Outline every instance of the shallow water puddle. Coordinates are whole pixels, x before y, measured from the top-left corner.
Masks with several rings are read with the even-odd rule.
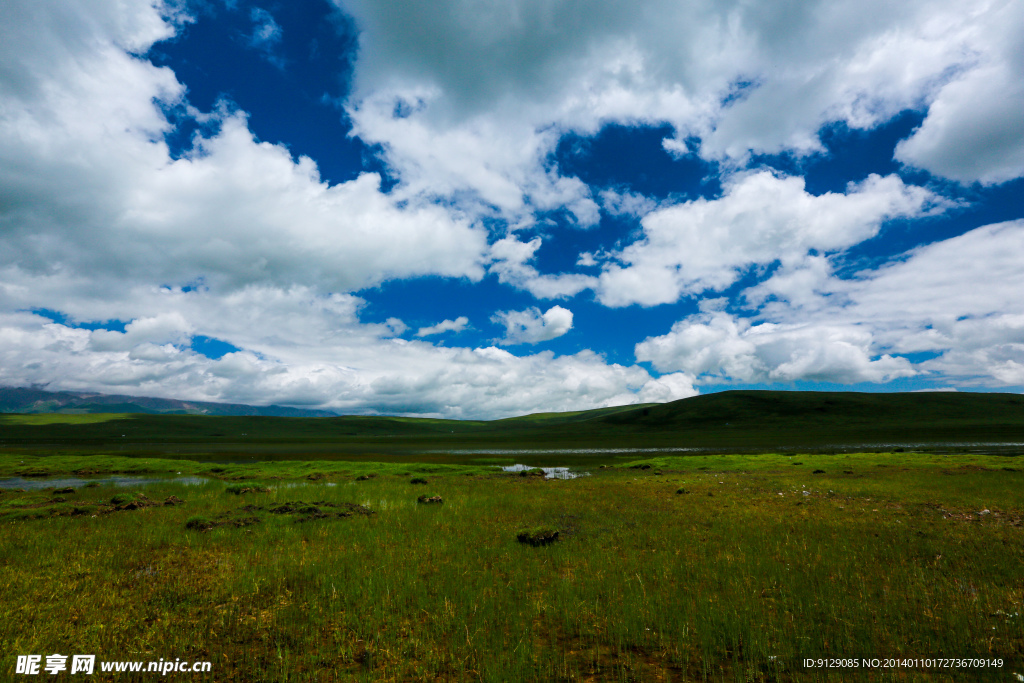
[[[156,478],[150,477],[114,476],[95,478],[68,477],[50,478],[30,478],[16,477],[0,479],[0,489],[11,489],[40,490],[50,488],[82,487],[88,484],[110,485],[121,487],[143,486],[162,483],[176,483],[186,485],[202,485],[212,480],[205,477],[189,476]]]
[[[623,454],[646,453],[674,453],[707,451],[712,450],[707,448],[671,447],[630,448],[621,447],[619,448],[519,448],[515,449],[489,448],[454,449],[427,450],[423,453],[471,454],[490,455],[539,455],[562,454]]]
[[[278,483],[270,487],[273,489],[283,489],[313,486],[336,487],[338,483],[332,482],[310,481],[304,481],[302,482],[286,482]]]
[[[503,466],[501,469],[506,472],[520,472],[535,469],[539,469],[543,470],[546,479],[572,479],[584,476],[589,476],[590,472],[573,472],[567,467],[537,467],[537,468],[522,464],[516,464],[508,466]]]

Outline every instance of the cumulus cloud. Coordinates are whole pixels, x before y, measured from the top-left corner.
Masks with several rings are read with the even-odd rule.
[[[295,160],[284,147],[255,141],[241,114],[227,114],[214,137],[198,139],[193,154],[171,161],[163,144],[95,136],[91,138],[59,138],[49,141],[70,156],[25,162],[31,149],[5,150],[20,158],[23,173],[6,184],[38,195],[26,212],[11,211],[4,217],[19,228],[0,237],[5,247],[2,261],[34,271],[62,268],[68,273],[115,269],[126,277],[160,278],[167,282],[186,283],[203,277],[210,286],[237,287],[259,282],[315,284],[334,289],[358,289],[390,278],[432,274],[480,279],[486,241],[485,232],[433,205],[397,207],[395,200],[381,193],[379,176],[367,173],[349,182],[330,186],[320,181],[314,162],[305,157]],[[104,143],[119,151],[135,146],[144,158],[112,159]],[[91,189],[92,194],[68,195],[66,187]],[[95,166],[82,167],[81,155],[96,161]],[[130,137],[116,130],[115,138]]]
[[[422,337],[440,334],[447,332],[460,332],[468,326],[469,322],[468,317],[464,316],[460,316],[453,320],[445,320],[432,326],[420,328],[414,336]]]
[[[146,340],[128,350],[129,343],[103,344],[108,336],[99,331],[69,327],[30,313],[0,314],[0,385],[44,385],[53,390],[100,390],[131,395],[149,395],[201,400],[317,406],[343,412],[382,412],[457,418],[496,418],[541,411],[566,411],[682,398],[696,393],[686,376],[677,374],[654,378],[641,367],[609,364],[592,351],[557,357],[549,351],[520,357],[494,347],[472,349],[436,347],[424,342],[382,338],[385,326],[365,325],[351,319],[336,319],[334,325],[322,325],[322,318],[295,307],[280,308],[283,340],[266,333],[250,341],[255,350],[233,352],[215,361],[178,344],[157,345]],[[236,333],[223,329],[227,339],[243,340],[245,310],[234,315],[225,307]],[[351,301],[311,301],[310,306],[326,306],[340,313]],[[194,293],[169,294],[183,301],[201,296]],[[136,341],[153,337],[139,334]]]
[[[664,403],[698,395],[698,391],[694,387],[694,377],[681,371],[663,375],[657,379],[653,379],[645,383],[642,388],[637,394],[637,400],[642,403]]]
[[[954,179],[998,182],[1020,174],[1024,130],[1013,113],[1020,110],[1020,8],[1013,3],[985,2],[967,7],[953,0],[903,2],[818,0],[785,6],[768,0],[738,4],[704,0],[680,3],[671,0],[611,1],[597,5],[569,0],[520,0],[508,3],[467,3],[456,0],[403,0],[385,5],[369,0],[334,0],[361,28],[361,51],[348,110],[360,137],[380,144],[407,191],[456,196],[472,211],[496,211],[515,223],[557,205],[567,208],[583,226],[596,219],[596,205],[587,187],[552,168],[548,157],[563,132],[593,133],[606,123],[672,125],[676,136],[665,141],[666,150],[689,155],[688,139],[697,139],[701,156],[741,166],[753,152],[810,154],[823,151],[817,132],[825,125],[840,121],[855,129],[870,129],[906,109],[929,110],[923,127],[900,150],[900,159]]]
[[[756,382],[807,380],[839,382],[883,382],[909,376],[985,386],[1020,386],[1024,353],[1024,274],[1019,266],[1024,256],[1024,220],[980,227],[965,234],[914,249],[896,261],[846,279],[835,276],[825,258],[810,258],[746,291],[747,301],[765,302],[753,318],[745,318],[720,310],[711,310],[675,323],[668,334],[648,338],[635,347],[638,360],[651,362],[659,371],[683,371],[703,381],[733,381]],[[913,364],[904,356],[923,353],[923,359]]]
[[[619,250],[604,255],[602,272],[598,278],[577,276],[576,283],[594,289],[600,302],[609,306],[643,305],[648,306],[675,302],[681,298],[725,290],[752,268],[781,264],[769,280],[745,293],[756,304],[773,295],[791,300],[814,295],[815,289],[828,281],[832,268],[828,257],[877,235],[885,220],[933,215],[952,205],[926,188],[906,184],[897,176],[871,175],[862,182],[849,184],[845,192],[814,195],[806,191],[803,178],[762,170],[731,175],[724,183],[723,195],[716,199],[699,199],[653,209],[652,204],[631,211],[641,215],[641,238]],[[544,277],[531,270],[500,266],[520,277],[506,276],[506,280],[533,291]],[[522,264],[540,245],[540,237],[529,243],[511,242],[521,250],[508,257],[507,264]],[[638,198],[606,193],[609,202],[639,203]],[[584,263],[597,265],[592,255]]]
[[[612,307],[638,303],[646,306],[673,302],[684,295],[724,289],[735,282],[746,268],[778,261],[787,264],[806,259],[810,250],[828,252],[846,248],[874,236],[886,219],[921,215],[944,205],[942,200],[924,188],[905,185],[899,177],[871,175],[861,183],[851,185],[845,194],[831,193],[815,196],[805,191],[803,179],[761,171],[738,175],[727,182],[722,198],[712,200],[698,199],[650,212],[642,220],[643,238],[612,255],[619,262],[607,264],[596,289],[601,302]]]
[[[122,281],[156,280],[178,285],[202,279],[211,287],[236,288],[254,283],[303,284],[344,291],[372,285],[389,278],[432,274],[480,279],[487,232],[472,223],[430,203],[400,201],[381,192],[379,176],[366,173],[349,182],[331,186],[321,181],[314,161],[305,157],[295,159],[285,147],[257,141],[248,129],[245,115],[226,108],[207,117],[215,133],[195,139],[192,151],[173,160],[162,137],[170,128],[163,109],[183,106],[183,87],[171,72],[125,52],[122,44],[141,50],[174,30],[149,3],[128,4],[118,20],[65,22],[68,6],[37,5],[20,20],[18,31],[35,36],[39,43],[18,54],[23,39],[2,43],[3,63],[25,67],[16,72],[4,71],[0,83],[4,111],[0,121],[0,182],[7,200],[0,216],[0,263],[31,273],[91,274],[117,273]],[[63,43],[50,55],[39,47]],[[98,3],[95,14],[101,19],[105,4]]]
[[[1024,361],[1024,301],[1018,292],[1024,291],[1024,274],[1020,267],[1024,254],[1024,221],[1019,220],[979,227],[959,236],[914,249],[905,258],[855,279],[834,285],[850,302],[841,315],[871,320],[880,343],[900,353],[932,352],[940,354],[935,358],[921,363],[921,368],[933,373],[991,385],[1020,385],[1015,367]]]
[[[183,88],[172,72],[133,55],[175,31],[153,4],[99,2],[84,9],[72,3],[33,3],[12,22],[0,21],[0,64],[13,68],[0,71],[0,184],[4,199],[0,214],[0,301],[7,312],[34,308],[57,309],[74,321],[128,320],[126,331],[84,330],[39,322],[10,332],[4,340],[6,368],[26,367],[3,377],[4,382],[116,387],[120,392],[284,402],[331,401],[329,386],[364,358],[387,354],[387,338],[403,333],[404,325],[397,318],[377,327],[356,324],[359,299],[343,293],[394,278],[427,274],[478,279],[484,274],[486,230],[431,203],[400,201],[381,192],[379,177],[371,173],[334,186],[321,181],[313,160],[293,157],[285,147],[256,141],[243,114],[226,108],[200,116],[213,132],[197,137],[189,153],[173,159],[162,137],[170,128],[165,109],[186,107]],[[187,350],[190,338],[196,334],[227,340],[244,351],[213,361]],[[340,335],[357,329],[359,342],[347,354],[331,349]],[[2,11],[11,12],[18,3],[6,3]]]
[[[636,346],[637,360],[651,362],[660,372],[681,371],[708,381],[787,382],[800,380],[843,383],[882,382],[917,374],[908,360],[886,354],[874,357],[871,334],[854,326],[752,324],[724,313],[705,314],[675,324],[668,334],[647,339]]]
[[[596,277],[575,273],[541,274],[530,262],[542,244],[542,238],[536,237],[527,242],[523,242],[514,234],[495,241],[490,247],[489,254],[492,261],[489,270],[498,276],[499,281],[527,291],[537,298],[563,298],[573,296],[596,285],[598,281]]]
[[[536,307],[521,311],[505,311],[499,312],[493,316],[492,321],[504,325],[506,329],[505,337],[498,342],[503,345],[534,344],[559,337],[567,333],[572,327],[573,315],[571,311],[560,306],[554,306],[543,313]]]
[[[1020,114],[1024,107],[1024,66],[1011,71],[1005,64],[972,71],[961,79],[943,88],[930,108],[928,117],[914,135],[898,144],[895,158],[910,165],[965,183],[977,181],[987,185],[1004,182],[1024,175],[1024,138]]]
[[[315,162],[253,137],[244,114],[227,105],[207,114],[192,110],[174,73],[141,57],[154,42],[171,37],[186,17],[149,2],[46,3],[13,2],[0,9],[0,383],[211,400],[321,406],[334,409],[477,417],[624,404],[657,396],[678,398],[694,390],[679,379],[655,379],[642,368],[609,364],[592,351],[561,358],[549,352],[518,357],[496,348],[446,348],[395,338],[407,329],[397,317],[375,325],[359,321],[363,301],[349,292],[391,279],[427,275],[480,279],[491,256],[486,230],[471,217],[415,194],[383,193],[375,173],[333,186],[320,180]],[[530,192],[535,207],[573,208],[582,226],[595,220],[596,209],[581,184],[552,175]],[[206,125],[186,154],[173,159],[162,137],[169,131],[168,109],[195,118]],[[563,334],[571,325],[571,313],[557,306],[516,332],[526,343]],[[241,349],[214,360],[190,348],[196,334],[222,340]],[[268,18],[256,13],[263,42],[272,45],[278,34]],[[123,330],[80,328],[79,322],[127,320]],[[25,311],[58,308],[68,325]],[[453,331],[466,323],[460,318],[447,323]]]
[[[1024,286],[1024,271],[1019,267],[1024,254],[1024,219],[979,227],[959,236],[915,248],[904,257],[842,285],[848,296],[856,301],[855,312],[887,320],[918,318],[955,321],[970,317],[984,318],[1024,312],[1024,300],[1018,295]]]
[[[1024,22],[1024,8],[1017,2],[987,4],[984,12],[977,12],[977,33],[986,36],[983,49],[976,52],[972,67],[964,70],[935,93],[924,122],[911,137],[899,143],[895,156],[903,162],[961,182],[999,183],[1024,175],[1024,124],[1020,113],[1024,110],[1024,45],[1021,40],[1019,28]]]
[[[642,217],[657,208],[657,202],[638,193],[617,191],[613,189],[605,189],[599,193],[602,207],[609,214],[615,216],[627,216]]]
[[[139,353],[154,353],[153,349],[162,349],[175,344],[187,344],[191,338],[192,326],[180,313],[175,312],[134,320],[125,326],[124,332],[101,329],[95,330],[90,337],[90,347],[98,351],[129,351],[140,347],[145,349]]]

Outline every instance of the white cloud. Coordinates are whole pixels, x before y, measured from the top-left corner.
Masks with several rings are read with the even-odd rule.
[[[137,319],[126,325],[124,333],[102,329],[95,330],[90,337],[90,347],[98,351],[127,351],[142,347],[146,349],[143,353],[151,354],[153,346],[160,345],[170,345],[188,343],[192,335],[192,327],[180,313],[175,312],[147,318]]]
[[[1024,260],[1024,219],[978,227],[960,236],[916,248],[907,254],[905,258],[863,274],[857,279],[834,285],[855,303],[850,310],[853,314],[888,322],[929,320],[934,322],[938,329],[951,331],[958,324],[973,320],[995,320],[1024,313],[1024,299],[1019,295],[1024,289],[1024,270],[1020,265]]]
[[[1024,25],[1024,7],[1020,3],[1005,2],[986,5],[987,11],[977,13],[978,25],[974,27],[976,55],[973,66],[939,89],[930,105],[926,120],[912,136],[898,145],[895,157],[906,163],[961,182],[979,181],[984,184],[1000,183],[1024,175],[1024,122],[1021,113],[1024,109],[1024,43],[1021,39],[1020,26]]]
[[[697,393],[683,374],[653,378],[642,368],[609,364],[591,350],[559,358],[549,351],[520,357],[494,347],[473,349],[436,347],[423,342],[384,338],[387,326],[362,324],[347,315],[352,299],[309,300],[305,311],[301,305],[303,292],[293,292],[282,300],[281,293],[254,292],[206,315],[224,325],[218,333],[231,342],[251,346],[253,350],[234,352],[214,361],[187,348],[143,342],[129,350],[126,344],[103,346],[110,333],[71,328],[28,313],[0,314],[0,384],[22,386],[40,384],[54,390],[101,390],[117,393],[232,402],[318,406],[343,412],[374,410],[380,412],[464,418],[495,418],[537,412],[575,410],[681,398]],[[268,326],[246,330],[248,307],[262,297],[279,298],[265,308],[284,336],[276,339]],[[164,294],[185,307],[207,294],[181,292]],[[338,317],[328,325],[316,312],[319,307],[334,310]],[[205,332],[217,331],[204,320],[196,323]]]
[[[542,238],[536,237],[527,242],[522,242],[514,234],[493,242],[490,249],[491,264],[489,270],[498,276],[499,281],[528,291],[535,297],[548,299],[570,297],[596,285],[598,281],[596,277],[576,273],[542,274],[533,266],[528,264],[542,244]]]
[[[557,305],[552,307],[542,314],[538,308],[532,308],[521,311],[505,311],[499,312],[493,316],[492,321],[504,325],[506,329],[505,337],[497,343],[504,345],[534,344],[559,337],[567,333],[572,327],[573,315],[571,311]]]
[[[324,295],[309,287],[248,286],[227,294],[209,290],[141,286],[125,292],[120,300],[97,298],[85,291],[70,294],[65,303],[72,319],[86,322],[119,316],[132,319],[124,333],[68,327],[30,313],[0,313],[0,385],[45,385],[54,390],[99,390],[115,393],[230,402],[313,406],[345,412],[371,411],[463,418],[494,418],[537,412],[583,409],[680,398],[697,393],[684,376],[654,378],[643,367],[611,364],[590,350],[559,358],[549,351],[519,357],[499,348],[438,347],[423,341],[396,339],[402,321],[373,324],[358,320],[364,301],[350,294]],[[52,299],[52,278],[40,276],[23,280],[25,287],[0,287],[0,310],[27,308]],[[242,349],[214,361],[188,348],[192,337],[198,334],[222,340]],[[572,313],[555,311],[539,316],[540,336],[568,327]],[[0,271],[0,282],[9,282],[8,272]]]
[[[321,182],[314,163],[304,156],[295,162],[285,148],[255,141],[240,115],[227,116],[217,137],[202,141],[196,153],[144,174],[136,184],[133,202],[123,208],[116,227],[137,233],[177,269],[165,276],[183,282],[201,276],[214,283],[219,275],[231,286],[260,282],[317,284],[330,289],[359,289],[391,278],[433,274],[478,279],[484,274],[481,263],[486,244],[484,231],[434,205],[414,205],[399,208],[393,199],[380,192],[378,175],[365,173],[354,180],[331,186]],[[132,261],[144,260],[151,269],[156,253],[130,254]]]
[[[831,193],[816,196],[805,192],[803,178],[778,176],[765,170],[736,176],[726,183],[723,197],[713,200],[699,199],[653,211],[642,218],[643,237],[614,255],[620,264],[607,264],[597,289],[599,300],[608,306],[653,305],[673,302],[684,295],[723,289],[734,283],[746,268],[779,260],[785,265],[806,259],[810,250],[829,252],[849,247],[875,235],[884,220],[897,217],[918,216],[943,204],[936,196],[923,188],[905,185],[898,176],[870,176],[862,182],[850,186],[845,194]]]
[[[630,216],[641,217],[657,209],[657,202],[638,193],[628,192],[621,192],[606,188],[599,193],[602,208],[608,213],[615,216]]]
[[[917,369],[996,382],[1016,381],[1024,361],[1020,348],[1021,225],[994,226],[911,253],[906,260],[848,282],[833,275],[829,254],[872,236],[883,219],[926,213],[935,196],[891,178],[873,178],[845,193],[811,197],[799,180],[756,173],[737,176],[721,199],[658,208],[629,193],[600,195],[604,210],[642,216],[643,239],[613,254],[581,255],[581,264],[606,264],[601,279],[576,273],[542,275],[533,264],[542,240],[519,237],[545,211],[566,211],[580,228],[594,225],[600,212],[590,188],[554,167],[549,154],[565,130],[593,133],[605,122],[671,123],[679,137],[701,136],[700,154],[735,165],[753,150],[815,150],[818,126],[832,120],[869,128],[904,107],[932,105],[924,124],[899,150],[901,160],[962,181],[998,182],[1020,173],[1021,132],[1013,117],[1021,54],[1012,4],[841,2],[720,4],[715,2],[527,0],[501,3],[347,1],[363,31],[350,113],[365,143],[378,143],[400,182],[395,192],[383,193],[375,173],[333,186],[320,180],[315,162],[254,138],[243,112],[194,112],[173,71],[150,64],[145,52],[191,18],[150,0],[16,0],[0,4],[0,382],[259,403],[269,402],[469,417],[602,406],[691,395],[695,376],[862,379],[901,376],[908,366],[886,354],[928,350],[942,354]],[[357,290],[392,279],[431,275],[478,280],[487,272],[540,298],[569,297],[591,288],[608,305],[653,304],[732,284],[741,270],[781,261],[775,276],[748,296],[770,321],[753,325],[709,310],[642,351],[673,373],[655,379],[642,368],[609,364],[595,353],[513,355],[501,349],[448,348],[394,338],[407,331],[402,320],[362,324]],[[504,312],[508,344],[549,340],[571,329],[572,312],[557,307]],[[173,159],[162,138],[170,129],[167,108],[203,120],[208,126],[187,155]],[[129,320],[124,332],[76,329],[19,310],[57,308],[73,321]],[[195,334],[225,340],[241,350],[214,361],[189,349]],[[480,215],[506,217],[512,231],[489,247]],[[273,17],[251,14],[262,47],[279,45]],[[721,99],[743,80],[753,84],[724,107]]]
[[[422,337],[440,334],[447,332],[460,332],[468,326],[470,320],[465,316],[460,316],[453,320],[445,320],[432,326],[420,328],[414,336]]]
[[[204,116],[216,129],[183,158],[172,159],[162,137],[169,127],[163,107],[184,107],[183,88],[172,73],[124,51],[144,52],[153,41],[171,36],[173,29],[149,3],[93,3],[88,11],[72,3],[22,3],[0,6],[0,182],[4,199],[0,220],[0,383],[222,401],[314,405],[345,411],[377,410],[449,416],[496,417],[541,410],[566,410],[636,402],[652,378],[643,368],[613,366],[591,352],[558,358],[549,353],[518,358],[499,349],[450,349],[393,338],[406,328],[400,319],[365,325],[358,317],[362,301],[348,292],[393,278],[433,275],[480,279],[487,256],[486,231],[469,218],[419,199],[383,194],[374,173],[335,186],[322,182],[311,159],[294,159],[285,147],[255,141],[244,116],[226,109]],[[20,311],[32,308],[57,309],[74,321],[129,320],[124,332],[75,328]],[[214,360],[188,348],[195,334],[220,339],[242,349]]]
[[[541,274],[530,263],[543,242],[540,236],[525,242],[512,234],[491,245],[491,272],[497,273],[500,281],[526,290],[539,298],[571,297],[586,289],[594,289],[600,302],[608,306],[655,305],[675,302],[682,297],[724,289],[735,283],[746,269],[780,261],[785,269],[768,286],[796,291],[806,282],[794,280],[784,285],[782,278],[798,264],[815,263],[819,271],[828,266],[825,258],[808,252],[837,252],[875,236],[886,219],[927,215],[942,210],[951,204],[924,188],[904,184],[900,177],[871,175],[862,182],[851,184],[845,193],[809,194],[805,189],[803,179],[764,170],[732,175],[724,183],[724,193],[719,199],[698,199],[655,209],[640,196],[605,193],[604,200],[618,212],[641,214],[641,238],[615,252],[602,254],[603,269],[598,277],[577,273]],[[597,265],[592,254],[584,254],[578,265]],[[797,280],[806,280],[806,272],[802,271]]]
[[[1021,386],[1024,363],[1024,275],[1024,220],[980,227],[965,234],[914,249],[899,260],[849,279],[836,278],[825,258],[812,257],[746,291],[748,301],[765,302],[755,319],[743,319],[722,311],[710,311],[676,323],[668,334],[648,338],[635,347],[638,360],[652,362],[659,371],[683,371],[706,381],[788,381],[797,379],[842,382],[883,382],[907,376],[984,386]],[[926,354],[913,365],[903,355]]]
[[[784,300],[787,306],[800,307],[811,305],[819,300],[820,296],[834,294],[832,287],[832,265],[827,257],[816,255],[806,255],[802,260],[788,262],[764,281],[744,291],[744,297],[747,301],[756,305],[762,304],[771,297]]]
[[[485,229],[440,207],[415,201],[402,202],[381,192],[376,174],[364,174],[349,182],[330,186],[320,180],[315,163],[306,157],[294,159],[285,147],[255,141],[243,114],[219,111],[211,119],[220,129],[210,137],[198,138],[188,156],[172,160],[161,137],[170,128],[161,106],[181,106],[184,89],[172,72],[124,52],[122,44],[143,51],[150,41],[169,35],[172,29],[148,3],[124,5],[125,16],[104,24],[96,20],[67,21],[74,10],[61,5],[32,4],[18,16],[17,30],[54,49],[52,55],[30,45],[20,54],[6,41],[0,51],[3,63],[20,67],[0,72],[0,183],[7,198],[0,216],[0,262],[33,273],[89,274],[90,279],[115,274],[122,284],[143,281],[182,284],[202,279],[211,287],[229,290],[255,283],[300,284],[344,291],[374,285],[386,279],[430,274],[480,279],[486,243]],[[96,3],[95,14],[102,19],[106,4]]]
[[[408,330],[408,326],[401,320],[395,317],[390,317],[384,322],[384,327],[390,332],[390,336],[400,336]]]
[[[561,204],[584,226],[594,221],[596,207],[586,187],[551,168],[548,156],[562,132],[592,133],[606,123],[673,125],[676,135],[665,147],[685,154],[687,137],[698,137],[700,154],[732,165],[744,163],[752,152],[809,154],[823,150],[817,135],[822,126],[841,121],[856,129],[873,128],[903,110],[932,108],[918,134],[902,148],[900,158],[951,178],[995,182],[1020,174],[1024,130],[1018,119],[1021,70],[1020,8],[1014,3],[910,0],[906,2],[824,0],[796,3],[650,0],[583,3],[573,0],[519,0],[509,3],[407,0],[383,4],[369,0],[334,0],[362,30],[354,93],[347,107],[360,137],[382,144],[387,161],[397,170],[406,192],[456,196],[469,211],[496,211],[516,224]]]
[[[876,358],[871,346],[871,334],[854,326],[752,324],[724,313],[704,314],[676,323],[668,334],[647,339],[636,346],[637,360],[651,362],[661,372],[680,371],[710,381],[771,382],[811,381],[845,383],[884,382],[917,374],[907,359],[884,354]]]
[[[496,214],[519,226],[532,225],[534,213],[564,209],[580,227],[590,227],[599,220],[598,207],[591,198],[589,189],[579,179],[562,177],[553,169],[546,167],[543,159],[558,139],[554,131],[538,132],[529,126],[484,118],[441,129],[427,124],[415,113],[405,116],[395,115],[405,101],[425,102],[437,99],[437,94],[418,90],[411,93],[374,92],[361,102],[359,110],[351,112],[354,134],[365,140],[382,145],[388,162],[402,183],[395,191],[401,196],[455,197],[462,208],[476,214]]]
[[[1024,363],[1024,299],[1019,295],[1024,289],[1024,221],[1018,220],[978,228],[962,235],[912,250],[906,259],[863,274],[859,279],[834,285],[851,302],[840,314],[871,321],[879,343],[900,353],[927,352],[940,353],[940,357],[920,363],[921,368],[936,374],[992,385],[1021,385],[1015,366]]]
[[[638,401],[642,403],[664,403],[694,396],[699,392],[693,387],[694,377],[685,373],[677,372],[676,373],[666,374],[656,379],[647,382],[637,394]]]
[[[1024,175],[1024,140],[1020,112],[1024,110],[1024,68],[1012,73],[1004,64],[990,68],[974,70],[963,78],[945,87],[931,106],[929,116],[915,134],[897,145],[896,157],[906,163],[961,182],[979,181],[984,184],[996,184]]]

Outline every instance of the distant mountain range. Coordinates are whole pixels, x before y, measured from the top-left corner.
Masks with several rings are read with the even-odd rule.
[[[53,392],[36,388],[0,387],[0,413],[61,413],[65,414],[122,413],[233,416],[320,417],[336,417],[336,413],[321,410],[292,408],[273,405],[261,406],[119,395],[110,395],[92,392]]]

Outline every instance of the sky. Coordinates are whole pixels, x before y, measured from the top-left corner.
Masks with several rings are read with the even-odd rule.
[[[390,0],[6,0],[0,4],[0,385],[325,409],[337,412],[476,419],[671,400],[736,388],[848,391],[1023,391],[1024,375],[1024,2],[935,0]]]

